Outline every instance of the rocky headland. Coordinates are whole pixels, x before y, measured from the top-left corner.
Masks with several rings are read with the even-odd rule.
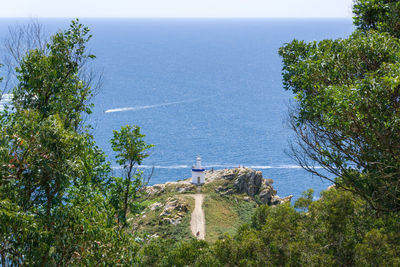
[[[257,171],[250,168],[241,168],[207,171],[205,177],[205,184],[201,186],[193,185],[190,178],[185,180],[174,182],[169,182],[146,187],[143,194],[144,207],[142,213],[130,219],[133,225],[134,231],[140,231],[147,232],[151,235],[169,237],[180,239],[192,236],[190,230],[190,215],[194,208],[193,194],[202,194],[205,196],[203,205],[206,221],[206,239],[213,240],[219,235],[225,232],[232,232],[243,223],[247,223],[251,220],[252,211],[259,205],[265,204],[271,206],[279,205],[291,200],[292,196],[280,198],[272,186],[273,180],[264,178],[261,171]]]

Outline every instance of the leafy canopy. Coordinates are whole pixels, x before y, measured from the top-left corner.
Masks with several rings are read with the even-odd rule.
[[[294,158],[305,168],[311,172],[327,179],[332,179],[314,167],[315,165],[323,167],[338,178],[334,181],[337,185],[352,191],[364,197],[374,208],[387,211],[400,211],[400,188],[398,183],[400,175],[400,92],[399,88],[400,76],[400,41],[387,33],[372,31],[364,32],[356,31],[348,39],[329,40],[307,43],[295,40],[279,49],[279,53],[283,59],[283,76],[285,89],[293,91],[296,95],[297,107],[291,111],[291,125],[297,135],[297,143],[292,150]]]
[[[112,187],[112,194],[110,201],[118,213],[118,222],[123,224],[123,226],[127,226],[127,216],[129,210],[132,213],[137,213],[139,209],[138,203],[134,202],[138,197],[138,193],[146,184],[143,174],[137,167],[141,164],[143,160],[149,156],[148,150],[155,145],[147,144],[144,140],[145,135],[140,133],[140,127],[127,125],[122,127],[120,131],[113,130],[114,137],[111,140],[111,144],[114,151],[119,153],[116,154],[117,161],[123,168],[124,172],[124,176],[115,178]]]
[[[94,55],[88,54],[86,50],[86,45],[90,38],[89,29],[81,24],[77,20],[72,22],[69,30],[63,31],[56,33],[46,45],[46,49],[37,48],[29,51],[27,55],[23,57],[17,69],[18,86],[13,91],[13,105],[17,110],[26,109],[35,109],[44,117],[57,113],[64,122],[67,127],[71,126],[77,128],[81,121],[81,113],[91,113],[91,105],[87,105],[87,100],[93,95],[90,87],[80,76],[80,71],[87,60],[94,58]]]
[[[400,2],[396,0],[354,0],[353,12],[355,15],[354,19],[354,23],[358,28],[366,31],[371,30],[376,30],[382,32],[386,32],[400,39]]]
[[[142,139],[146,136],[140,133],[140,127],[127,125],[123,127],[122,126],[120,131],[113,130],[114,136],[111,141],[112,147],[115,152],[118,152],[116,156],[118,163],[123,166],[126,166],[127,164],[140,165],[144,159],[150,155],[145,151],[155,146],[147,143]]]
[[[56,33],[44,47],[39,47],[30,51],[22,57],[17,70],[17,85],[12,92],[12,110],[2,110],[0,114],[0,266],[28,265],[33,266],[82,266],[115,265],[119,264],[132,265],[137,248],[132,232],[121,231],[117,222],[118,212],[109,200],[113,190],[113,179],[109,162],[106,162],[104,153],[98,148],[89,133],[80,129],[83,115],[90,113],[91,106],[88,102],[92,94],[91,88],[81,77],[81,71],[86,61],[94,57],[87,53],[86,46],[90,38],[88,29],[75,20],[68,30]]]

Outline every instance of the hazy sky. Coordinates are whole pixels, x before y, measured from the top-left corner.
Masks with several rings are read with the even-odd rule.
[[[110,17],[183,17],[187,18],[196,17],[229,17],[238,18],[245,17],[249,18],[253,17],[274,18],[302,17],[335,18],[351,17],[351,10],[352,0],[0,0],[0,17]]]

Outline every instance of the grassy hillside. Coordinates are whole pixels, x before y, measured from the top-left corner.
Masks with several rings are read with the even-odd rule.
[[[249,223],[257,205],[254,200],[244,201],[242,195],[222,196],[216,193],[209,193],[206,197],[203,206],[206,219],[206,240],[213,242],[226,233],[233,235],[240,226],[246,223]]]

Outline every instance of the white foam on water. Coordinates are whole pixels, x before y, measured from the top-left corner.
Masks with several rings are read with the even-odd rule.
[[[267,165],[248,165],[236,164],[232,164],[230,165],[213,165],[205,166],[207,169],[207,167],[212,168],[210,167],[219,168],[235,168],[240,166],[244,167],[248,167],[254,169],[302,169],[302,167],[298,165],[279,165],[275,166]],[[314,168],[317,169],[323,168],[318,166]]]
[[[302,167],[297,165],[288,165],[268,166],[252,165],[246,166],[240,165],[240,166],[244,167],[248,167],[254,169],[302,169]],[[187,165],[175,165],[165,166],[153,165],[155,166],[149,165],[142,165],[138,167],[141,169],[152,169],[150,168],[159,169],[188,169],[192,167],[193,166]],[[233,164],[225,165],[216,164],[214,165],[207,165],[202,167],[207,168],[235,168],[239,167],[239,163],[238,165]],[[112,168],[114,169],[119,169],[122,167],[117,166]],[[315,169],[321,169],[324,167],[316,166]]]
[[[158,169],[182,169],[191,168],[191,166],[187,165],[173,165],[169,166],[147,165],[141,165],[137,168],[142,169],[153,169],[151,168]],[[120,169],[123,167],[118,166],[114,166],[116,167],[112,167],[112,169]]]
[[[4,109],[4,105],[8,104],[10,103],[12,98],[12,94],[4,94],[0,96],[1,97],[0,100],[0,111],[3,111]]]
[[[281,165],[279,166],[247,166],[254,169],[300,169],[304,168],[298,165]],[[319,169],[323,167],[316,166],[315,169]]]
[[[10,102],[12,98],[12,94],[2,94],[4,95],[0,96],[0,103],[6,103]]]
[[[141,110],[154,108],[166,106],[179,104],[184,103],[194,102],[199,100],[201,99],[190,99],[192,100],[179,101],[163,103],[151,105],[139,106],[131,107],[127,107],[111,109],[106,110],[105,113],[123,112],[128,111],[136,111]]]
[[[5,93],[2,95],[2,99],[11,99],[12,98],[12,94],[9,94]]]
[[[140,168],[144,168],[146,169],[150,168],[161,169],[180,169],[191,168],[191,166],[187,165],[178,165],[164,166],[160,166],[154,165],[156,166],[146,165],[141,165]]]

